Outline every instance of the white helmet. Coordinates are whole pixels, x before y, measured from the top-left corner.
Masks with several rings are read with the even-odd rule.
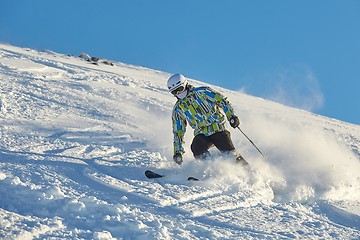
[[[168,80],[167,84],[169,91],[170,92],[174,95],[175,95],[179,92],[181,92],[185,90],[188,83],[187,79],[181,74],[173,74]]]

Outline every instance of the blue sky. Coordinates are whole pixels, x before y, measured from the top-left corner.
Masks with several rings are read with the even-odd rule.
[[[222,1],[186,0],[182,1],[116,0],[93,1],[89,0],[64,0],[60,1],[38,0],[17,0],[13,1],[2,1],[0,9],[0,41],[17,46],[44,50],[49,49],[60,53],[77,55],[82,52],[99,57],[147,67],[172,73],[182,73],[186,76],[220,86],[277,101],[351,123],[360,124],[359,90],[360,86],[360,1],[356,0],[306,0],[302,1],[282,0],[228,0]]]

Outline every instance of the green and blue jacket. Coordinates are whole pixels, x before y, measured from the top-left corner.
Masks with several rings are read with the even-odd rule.
[[[234,115],[234,110],[227,98],[220,93],[208,87],[200,87],[194,88],[193,86],[189,86],[187,96],[183,99],[178,99],[174,106],[172,114],[172,118],[174,138],[174,153],[184,153],[184,137],[186,130],[187,122],[194,130],[194,135],[203,134],[209,136],[217,132],[225,131],[226,127],[226,121],[225,117],[229,120]],[[222,108],[223,112],[220,112]]]

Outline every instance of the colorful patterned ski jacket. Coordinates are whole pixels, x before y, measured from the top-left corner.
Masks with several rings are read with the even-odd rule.
[[[187,96],[183,99],[178,99],[173,108],[172,116],[174,139],[174,154],[179,153],[185,153],[183,146],[187,123],[194,129],[194,135],[203,134],[209,136],[217,132],[220,132],[226,129],[226,122],[224,114],[219,110],[222,109],[228,120],[235,115],[234,110],[227,98],[220,93],[208,87],[200,87],[194,88],[193,86],[189,86]]]

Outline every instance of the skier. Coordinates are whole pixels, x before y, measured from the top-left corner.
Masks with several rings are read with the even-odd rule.
[[[177,99],[172,112],[172,117],[174,140],[174,154],[173,159],[175,163],[181,165],[183,161],[182,155],[185,151],[183,146],[187,123],[194,129],[194,138],[191,145],[191,151],[196,159],[203,159],[210,156],[208,149],[214,145],[222,152],[233,154],[237,162],[247,165],[248,164],[242,156],[236,152],[230,136],[230,132],[226,129],[226,123],[225,116],[230,123],[231,127],[236,128],[240,125],[240,120],[235,114],[233,108],[228,100],[220,93],[208,87],[193,87],[183,75],[179,74],[175,74],[168,79],[167,85],[169,90]],[[219,110],[222,109],[226,116]]]

